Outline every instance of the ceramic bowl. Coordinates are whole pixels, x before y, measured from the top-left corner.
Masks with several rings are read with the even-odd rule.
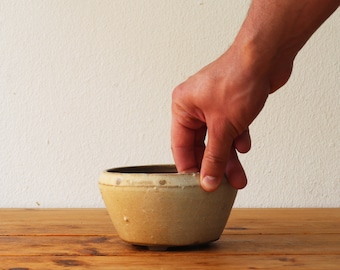
[[[204,244],[218,240],[224,229],[236,196],[237,192],[224,178],[220,187],[216,191],[209,193],[200,188],[199,173],[177,173],[175,165],[152,165],[150,166],[124,167],[111,169],[103,172],[100,177],[99,184],[101,193],[110,217],[117,232],[121,239],[129,243],[159,249],[176,246],[187,246]]]

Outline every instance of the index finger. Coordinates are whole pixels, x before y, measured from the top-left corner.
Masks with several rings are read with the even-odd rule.
[[[206,127],[203,125],[197,129],[193,129],[185,126],[178,122],[176,117],[174,117],[172,122],[171,133],[171,147],[176,166],[178,172],[198,172],[200,169],[205,147],[204,142],[206,131]]]

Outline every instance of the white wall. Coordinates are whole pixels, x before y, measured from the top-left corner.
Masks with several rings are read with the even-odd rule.
[[[109,167],[173,162],[170,149],[170,109],[172,88],[224,52],[231,43],[246,14],[250,1],[161,0],[69,1],[3,1],[0,6],[0,207],[104,207],[96,184],[101,171]],[[340,105],[339,79],[340,69],[340,15],[339,10],[320,28],[297,58],[293,76],[287,85],[270,97],[264,110],[252,126],[253,148],[250,153],[242,157],[249,179],[249,187],[239,192],[235,207],[340,207],[340,155]]]

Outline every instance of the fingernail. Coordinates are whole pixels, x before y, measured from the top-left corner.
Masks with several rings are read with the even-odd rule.
[[[215,177],[209,176],[205,176],[202,181],[203,188],[207,191],[211,191],[215,190],[218,186],[219,183],[217,178]]]

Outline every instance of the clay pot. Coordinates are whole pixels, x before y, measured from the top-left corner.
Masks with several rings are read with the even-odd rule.
[[[219,239],[224,229],[237,193],[235,189],[224,179],[218,190],[209,194],[201,188],[198,173],[177,173],[175,165],[152,165],[154,166],[126,167],[112,169],[102,172],[99,181],[99,185],[102,196],[111,219],[116,230],[121,239],[131,244],[159,248],[177,246],[185,246],[205,244]]]

